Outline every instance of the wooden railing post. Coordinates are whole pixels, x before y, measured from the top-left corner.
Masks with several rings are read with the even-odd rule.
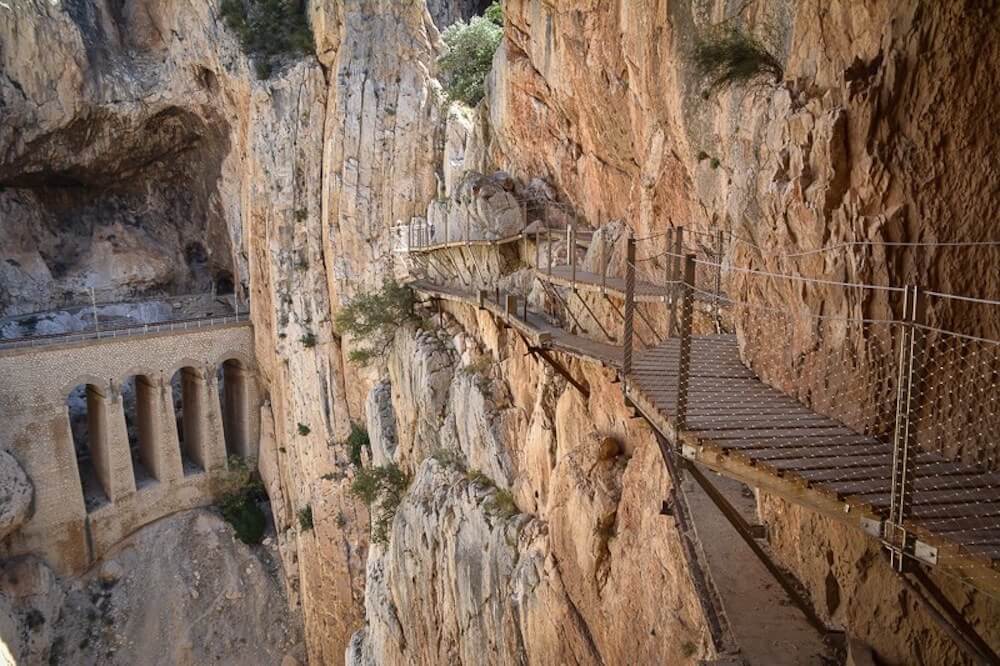
[[[676,414],[676,427],[678,438],[676,444],[680,444],[679,435],[686,426],[686,422],[688,403],[688,393],[690,381],[691,343],[693,312],[695,271],[696,267],[695,255],[690,254],[685,257],[682,289],[680,291],[682,303],[680,309],[678,371]]]
[[[912,551],[913,537],[905,527],[913,500],[916,476],[916,429],[922,393],[920,383],[921,367],[917,364],[919,325],[924,322],[926,299],[923,290],[914,285],[906,287],[904,298],[904,312],[901,330],[897,378],[897,395],[893,439],[893,452],[890,511],[885,537],[889,545],[891,565],[899,572],[905,571],[906,557]]]
[[[627,380],[632,370],[633,341],[634,331],[635,289],[635,260],[636,254],[635,241],[630,232],[627,239],[625,275],[625,293],[624,314],[622,378],[623,386],[627,393]]]
[[[410,252],[413,248],[413,218],[411,217],[407,225],[407,252]]]
[[[536,270],[542,270],[541,255],[541,233],[540,229],[536,229],[535,238],[535,266]]]
[[[669,291],[670,295],[670,304],[667,333],[668,337],[678,335],[679,323],[678,302],[684,294],[684,286],[681,282],[683,266],[682,260],[683,256],[683,241],[684,231],[683,227],[677,227],[672,234],[674,247],[670,258],[672,265],[672,278],[673,283]]]
[[[470,243],[471,237],[471,217],[466,216],[465,239],[466,244]]]

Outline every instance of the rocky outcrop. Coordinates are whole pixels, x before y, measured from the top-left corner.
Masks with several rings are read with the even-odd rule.
[[[447,307],[440,328],[399,330],[389,361],[400,446],[392,460],[412,473],[412,481],[393,520],[387,544],[369,550],[365,597],[366,627],[354,636],[347,653],[348,664],[456,661],[475,664],[485,652],[494,663],[645,663],[662,658],[677,664],[710,650],[673,521],[648,510],[647,501],[668,485],[658,450],[648,431],[629,422],[620,396],[602,372],[576,367],[594,391],[589,401],[537,360],[526,359],[522,343],[470,310]],[[637,632],[645,637],[641,643],[628,639]],[[432,390],[414,391],[420,383]]]
[[[282,569],[273,535],[261,546],[249,547],[236,540],[232,529],[215,513],[201,510],[180,513],[151,525],[125,540],[109,557],[77,580],[60,580],[43,563],[30,557],[0,563],[0,658],[5,647],[23,663],[87,663],[130,664],[235,663],[249,661],[277,666],[287,658],[303,658],[304,650],[300,614],[286,606]]]
[[[7,452],[0,450],[0,540],[18,529],[30,516],[33,497],[33,485],[16,459]]]

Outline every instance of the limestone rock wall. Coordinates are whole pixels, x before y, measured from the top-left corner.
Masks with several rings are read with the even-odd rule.
[[[369,552],[365,597],[365,627],[353,637],[346,660],[353,664],[460,662],[518,663],[683,663],[712,654],[673,520],[650,509],[670,486],[652,434],[629,415],[607,372],[584,365],[572,367],[593,389],[588,400],[537,359],[526,358],[526,348],[513,334],[496,327],[489,316],[458,306],[446,308],[443,326],[398,331],[388,366],[399,446],[394,452],[373,449],[375,461],[396,463],[411,474],[411,483],[391,524],[388,543],[374,545]],[[514,506],[503,509],[503,493],[510,493]]]
[[[996,298],[998,285],[976,267],[998,261],[997,247],[892,247],[884,242],[995,241],[990,210],[996,207],[996,115],[976,110],[995,107],[998,43],[990,31],[998,8],[984,3],[776,2],[581,3],[511,0],[505,4],[506,38],[496,57],[487,100],[488,131],[478,137],[490,161],[521,179],[544,177],[594,225],[621,218],[639,237],[681,225],[697,231],[725,230],[737,237],[725,257],[731,265],[829,280],[889,285],[917,282],[941,291]],[[902,299],[888,292],[827,287],[735,274],[725,284],[728,294],[750,305],[735,312],[744,358],[767,379],[807,401],[855,389],[851,405],[883,405],[892,391],[892,334],[875,326],[820,325],[800,313],[874,319],[900,316]],[[868,622],[887,611],[862,591],[862,581],[892,597],[895,583],[880,561],[859,568],[850,548],[817,549],[827,536],[840,545],[852,536],[774,501],[761,510],[783,536],[779,550],[791,570],[801,572],[819,607],[824,603],[828,574],[840,577],[846,598],[832,620],[867,635],[881,654],[904,661],[959,659],[937,629],[907,601],[893,616],[897,630],[877,632]],[[784,67],[784,81],[708,92],[692,66],[691,53],[696,37],[723,20],[761,37]],[[932,302],[928,319],[935,325],[996,337],[996,308]],[[975,601],[960,602],[980,624],[996,613],[974,593]],[[843,403],[817,407],[851,422]],[[921,652],[907,637],[919,634],[932,644]],[[784,256],[800,250],[822,250],[802,257]],[[764,307],[798,314],[779,316]]]

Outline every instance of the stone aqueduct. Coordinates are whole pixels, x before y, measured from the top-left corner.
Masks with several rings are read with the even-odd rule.
[[[44,557],[61,573],[80,572],[135,530],[170,513],[212,503],[226,477],[229,455],[256,457],[259,435],[259,400],[254,374],[253,330],[247,322],[204,328],[0,351],[0,449],[7,449],[19,462],[35,484],[31,520],[0,544],[0,558],[33,553]],[[79,464],[67,398],[82,385],[86,387],[87,470]],[[132,443],[126,421],[123,386],[134,383]],[[182,398],[182,418],[175,416],[175,398]],[[171,384],[175,373],[180,375],[179,392]],[[219,377],[225,387],[220,400]]]

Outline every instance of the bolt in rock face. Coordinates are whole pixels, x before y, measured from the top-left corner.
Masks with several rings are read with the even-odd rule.
[[[33,486],[30,480],[15,458],[5,451],[0,451],[0,539],[4,538],[18,529],[26,522],[30,515],[33,496]]]

